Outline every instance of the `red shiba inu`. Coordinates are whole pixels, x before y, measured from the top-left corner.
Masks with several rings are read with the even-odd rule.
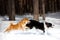
[[[21,21],[14,25],[13,23],[10,23],[10,26],[4,31],[7,32],[8,32],[12,30],[24,30],[25,28],[29,28],[25,25],[28,23],[29,23],[29,19],[27,18],[22,19]]]

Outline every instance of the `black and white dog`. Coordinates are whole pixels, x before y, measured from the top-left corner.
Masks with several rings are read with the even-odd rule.
[[[43,31],[45,34],[45,30],[44,23],[39,22],[35,20],[28,20],[31,22],[25,25],[31,29],[34,27],[37,29],[39,29]],[[45,22],[45,23],[47,27],[47,28],[52,27],[52,23]]]

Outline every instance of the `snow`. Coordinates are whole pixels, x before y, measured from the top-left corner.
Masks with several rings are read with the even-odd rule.
[[[28,17],[29,19],[33,19],[33,16],[31,15],[16,16],[16,21],[8,21],[9,18],[8,18],[8,16],[5,16],[4,18],[3,17],[0,17],[0,40],[60,40],[60,13],[58,12],[50,14],[48,13],[48,14],[46,14],[46,20],[44,21],[51,22],[54,25],[53,28],[49,28],[47,31],[47,32],[44,33],[41,30],[33,28],[33,29],[30,30],[30,29],[27,29],[28,30],[22,31],[22,30],[14,30],[9,32],[9,33],[8,32],[4,32],[5,28],[9,26],[11,22],[13,22],[15,24],[20,21],[22,18],[24,18],[24,17]],[[42,17],[39,17],[41,21],[42,20]],[[57,14],[56,14],[57,13]],[[3,19],[4,19],[4,20]],[[3,21],[2,20],[3,20]],[[7,20],[7,21],[6,20]]]
[[[19,31],[12,31],[9,33],[0,33],[1,37],[0,35],[1,39],[2,40],[60,40],[60,31],[59,33],[58,29],[50,29],[49,32],[49,34],[43,34],[39,33],[39,35],[37,32],[33,31],[31,33],[31,30],[27,32],[23,32],[18,30]],[[53,31],[52,32],[52,30],[53,30]],[[58,32],[57,33],[57,31],[58,31]]]

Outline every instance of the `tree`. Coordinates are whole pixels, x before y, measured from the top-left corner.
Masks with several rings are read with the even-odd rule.
[[[43,16],[43,20],[45,20],[45,2],[46,1],[42,0],[42,10]]]
[[[23,0],[17,0],[19,1],[20,13],[22,16],[23,12]]]
[[[1,16],[5,16],[5,9],[4,0],[0,0],[0,12]]]
[[[52,4],[51,6],[52,1],[50,0],[49,1],[49,9],[51,13],[52,11]]]
[[[57,11],[57,0],[55,0],[55,11]]]
[[[33,5],[34,13],[33,11],[34,15],[34,19],[38,21],[39,19],[39,4],[38,6],[39,1],[37,0],[33,0]]]
[[[54,12],[54,0],[52,0],[52,12]]]
[[[15,0],[8,0],[8,12],[9,20],[15,20],[15,2],[14,4]]]

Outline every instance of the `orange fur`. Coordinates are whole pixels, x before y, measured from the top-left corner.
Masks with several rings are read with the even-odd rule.
[[[25,18],[21,20],[21,21],[14,25],[11,23],[9,27],[5,30],[5,32],[8,31],[8,32],[12,30],[23,30],[28,27],[26,27],[27,22],[28,24],[29,22],[28,18]]]

